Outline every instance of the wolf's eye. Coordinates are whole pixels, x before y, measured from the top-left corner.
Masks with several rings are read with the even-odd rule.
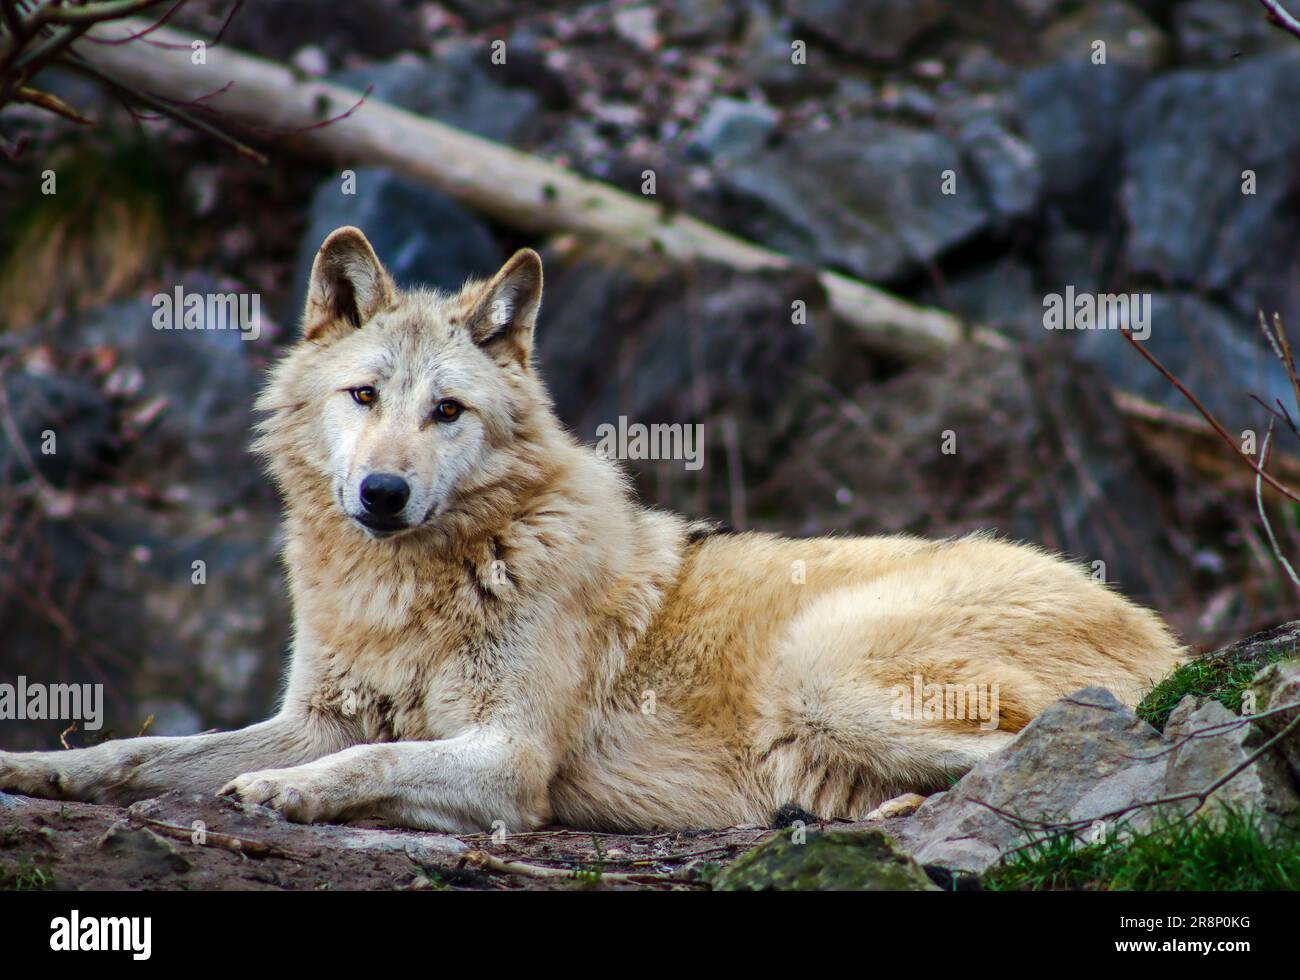
[[[433,413],[434,419],[438,421],[453,421],[460,415],[463,410],[463,406],[454,400],[446,399],[439,402],[435,407]]]
[[[367,406],[373,403],[377,397],[377,393],[374,387],[370,386],[362,386],[348,390],[356,404]]]

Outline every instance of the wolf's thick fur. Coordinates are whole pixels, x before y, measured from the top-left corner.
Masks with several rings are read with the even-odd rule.
[[[905,537],[795,540],[756,533],[729,534],[636,504],[617,466],[580,445],[559,425],[531,361],[532,332],[541,294],[541,260],[522,250],[488,283],[470,283],[458,295],[398,291],[359,231],[340,228],[323,244],[312,274],[302,339],[276,367],[257,407],[267,413],[257,445],[285,498],[289,579],[294,609],[293,663],[278,716],[243,731],[179,738],[137,738],[67,752],[0,754],[0,786],[36,795],[121,803],[172,789],[223,791],[309,822],[373,816],[409,826],[454,831],[530,828],[545,822],[624,830],[765,822],[776,807],[791,802],[823,817],[859,817],[897,793],[934,790],[1007,741],[1051,700],[1090,684],[1106,684],[1129,700],[1178,661],[1181,650],[1161,620],[1043,550],[979,536],[938,543]],[[997,728],[950,711],[919,718],[897,708],[916,679],[995,692]],[[400,511],[377,523],[366,510],[364,480],[376,472],[400,476],[409,493]]]

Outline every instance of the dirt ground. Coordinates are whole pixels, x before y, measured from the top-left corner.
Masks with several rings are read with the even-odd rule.
[[[115,890],[381,890],[404,889],[492,890],[704,890],[714,872],[775,833],[776,829],[756,827],[634,835],[593,833],[556,827],[506,836],[423,833],[364,824],[307,826],[288,823],[271,810],[206,796],[174,793],[125,808],[43,800],[0,793],[0,889]],[[888,830],[889,821],[875,821],[870,826]]]

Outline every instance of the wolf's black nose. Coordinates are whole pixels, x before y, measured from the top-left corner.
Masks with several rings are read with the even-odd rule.
[[[360,501],[367,512],[377,517],[390,518],[396,517],[403,509],[410,495],[409,487],[405,480],[395,474],[376,473],[366,476],[360,485]]]

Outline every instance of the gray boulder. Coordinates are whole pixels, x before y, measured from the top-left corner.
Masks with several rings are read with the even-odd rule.
[[[1291,409],[1295,398],[1285,372],[1259,332],[1257,324],[1250,315],[1233,312],[1190,293],[1155,292],[1150,299],[1150,337],[1143,343],[1233,432],[1254,426],[1262,438],[1264,411],[1248,397],[1252,393],[1271,405],[1277,397]],[[1191,410],[1185,398],[1114,329],[1096,329],[1059,332],[1083,360],[1093,363],[1113,387],[1139,394],[1157,403],[1185,411]]]
[[[396,61],[341,70],[331,76],[331,81],[362,91],[373,85],[373,97],[488,139],[512,144],[525,142],[536,133],[541,100],[528,89],[505,84],[507,73],[504,66],[491,66],[490,49],[485,45],[464,44],[445,49],[428,59]]]
[[[1300,148],[1300,50],[1251,58],[1219,71],[1195,70],[1172,73],[1151,83],[1125,118],[1125,158],[1121,197],[1128,235],[1124,258],[1130,271],[1170,286],[1229,294],[1241,311],[1253,316],[1256,307],[1287,309],[1300,293],[1295,243],[1300,227],[1292,202],[1299,188],[1294,163]],[[1255,173],[1255,193],[1243,193],[1243,171]]]
[[[1159,734],[1104,689],[1093,687],[1063,699],[1039,714],[1008,746],[977,764],[951,791],[930,797],[914,816],[901,839],[918,862],[974,872],[982,871],[1027,839],[1027,833],[1015,820],[1059,822],[1096,820],[1162,793],[1165,769],[1164,744]]]
[[[381,168],[356,169],[355,193],[345,195],[341,178],[333,177],[321,184],[312,199],[294,273],[295,298],[285,320],[300,315],[313,260],[325,236],[342,225],[354,225],[365,233],[382,261],[402,288],[420,285],[456,290],[471,276],[484,277],[495,273],[506,258],[486,222],[450,197]]]
[[[60,489],[104,475],[115,449],[117,416],[116,407],[98,387],[80,378],[45,370],[36,371],[28,364],[0,375],[0,388],[18,438],[16,443],[7,436],[0,438],[0,487],[27,481],[35,474]],[[53,435],[53,443],[47,442],[46,433]]]
[[[963,162],[954,143],[941,134],[880,121],[858,120],[824,133],[803,134],[724,171],[719,177],[723,190],[736,204],[734,220],[750,236],[774,248],[818,264],[841,268],[865,280],[886,280],[911,270],[987,228],[991,218],[981,198],[975,176]],[[943,173],[951,169],[956,176],[956,193],[943,194]]]
[[[1252,686],[1255,715],[1300,703],[1300,659],[1292,659],[1269,665],[1256,676]],[[1300,725],[1284,737],[1278,747],[1287,765],[1294,784],[1300,788]],[[1300,709],[1279,712],[1257,719],[1256,726],[1263,735],[1271,737],[1281,734],[1300,714]],[[1297,636],[1300,630],[1293,623],[1291,636],[1286,640],[1291,651],[1295,653]]]
[[[1183,793],[1203,791],[1244,763],[1269,737],[1260,727],[1246,723],[1216,700],[1204,700],[1188,694],[1175,708],[1165,726],[1164,737],[1174,746],[1169,754],[1163,795],[1172,796]],[[1207,803],[1205,814],[1212,819],[1226,806],[1245,812],[1252,810],[1265,819],[1285,819],[1300,810],[1293,783],[1286,764],[1279,754],[1269,753],[1254,762],[1216,791]]]
[[[890,61],[898,59],[920,35],[942,23],[947,17],[947,5],[940,0],[787,0],[785,6],[798,23],[807,27],[828,43],[849,53],[869,60]]]
[[[1145,82],[1145,73],[1124,64],[1092,65],[1085,57],[1060,61],[1022,74],[1019,89],[1023,130],[1039,159],[1046,194],[1067,203],[1117,177],[1124,111]]]

